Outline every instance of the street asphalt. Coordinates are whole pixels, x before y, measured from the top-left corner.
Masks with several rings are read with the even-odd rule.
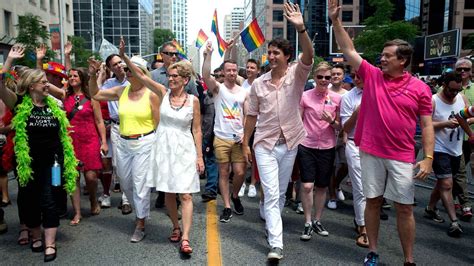
[[[146,222],[146,237],[141,243],[131,243],[130,238],[134,228],[134,214],[122,215],[117,206],[120,200],[120,193],[112,193],[112,208],[105,209],[97,216],[91,216],[87,196],[82,196],[82,207],[83,219],[77,227],[69,226],[69,221],[72,217],[72,209],[69,204],[69,217],[62,219],[57,238],[58,257],[52,264],[67,265],[208,265],[208,254],[219,254],[218,246],[207,244],[206,211],[206,203],[202,203],[199,193],[194,196],[194,218],[190,240],[194,251],[190,257],[185,257],[179,254],[177,244],[170,243],[167,238],[171,232],[172,227],[164,209],[153,208],[156,194],[152,192],[151,205],[151,217]],[[345,184],[346,200],[339,203],[337,210],[324,209],[322,223],[330,233],[327,238],[314,234],[310,241],[302,243],[299,239],[304,223],[303,215],[298,214],[289,206],[283,211],[284,235],[284,258],[280,264],[285,265],[361,265],[364,257],[368,251],[354,244],[356,235],[353,225],[353,209],[349,189]],[[418,265],[474,265],[474,227],[472,223],[460,222],[465,232],[460,239],[450,238],[446,233],[449,223],[438,224],[423,217],[423,210],[428,200],[430,189],[416,187],[416,196],[419,205],[415,207],[416,230],[415,259]],[[249,198],[245,195],[242,199],[245,209],[245,215],[239,216],[234,214],[231,222],[226,224],[217,222],[221,259],[222,265],[265,265],[268,247],[264,234],[264,224],[260,219],[258,213],[258,198]],[[16,198],[17,184],[15,180],[9,181],[12,204],[4,208],[9,229],[7,233],[0,235],[0,265],[22,265],[43,264],[43,253],[31,253],[29,246],[20,246],[16,243],[19,229]],[[395,211],[393,207],[386,212],[390,218],[386,221],[381,221],[379,243],[380,265],[403,265],[403,255],[396,229]],[[217,216],[222,210],[222,200],[217,200]],[[449,220],[443,207],[439,204],[443,218]],[[433,181],[417,182],[421,184],[433,186]]]

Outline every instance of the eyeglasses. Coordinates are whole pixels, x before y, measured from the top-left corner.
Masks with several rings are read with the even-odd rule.
[[[452,87],[447,86],[446,88],[448,91],[449,92],[453,94],[457,94],[461,92],[462,92],[463,89],[462,88],[458,89],[450,88]]]
[[[171,57],[174,56],[178,56],[178,53],[176,52],[160,52],[166,55]]]
[[[329,76],[317,75],[316,78],[321,80],[321,79],[325,78],[324,79],[329,81],[330,79],[331,81],[331,76]]]
[[[175,74],[167,74],[168,79],[169,77],[176,78],[180,76],[181,75]]]
[[[47,80],[41,80],[36,83],[39,84],[45,85],[49,83],[49,81]]]
[[[465,67],[459,67],[455,69],[457,70],[455,71],[460,72],[464,72],[462,71],[467,72],[471,71],[471,68]]]

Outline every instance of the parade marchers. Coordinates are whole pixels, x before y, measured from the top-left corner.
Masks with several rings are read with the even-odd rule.
[[[314,231],[323,237],[330,234],[321,221],[329,186],[328,209],[337,209],[337,200],[344,201],[344,195],[339,186],[348,169],[354,202],[355,244],[370,250],[362,263],[376,266],[379,262],[378,237],[385,199],[394,202],[398,232],[406,265],[415,265],[414,250],[415,222],[413,213],[415,179],[423,180],[434,171],[436,183],[423,215],[439,224],[445,222],[436,205],[441,200],[449,216],[448,235],[455,238],[463,235],[462,221],[469,222],[472,215],[467,189],[465,168],[472,156],[472,147],[453,115],[474,103],[474,85],[472,81],[472,61],[462,58],[438,80],[437,88],[432,88],[404,69],[410,64],[413,48],[403,40],[389,40],[384,44],[379,66],[374,66],[358,54],[339,17],[340,9],[336,0],[329,0],[328,14],[333,24],[336,39],[353,71],[346,74],[344,65],[331,66],[328,62],[317,63],[312,74],[314,81],[307,81],[313,66],[314,51],[298,5],[284,3],[284,16],[296,29],[302,53],[293,61],[294,48],[288,40],[277,38],[268,43],[268,61],[257,78],[258,60],[247,60],[247,79],[240,78],[235,60],[227,59],[211,74],[212,43],[206,45],[201,79],[186,60],[179,61],[175,44],[166,42],[159,51],[164,59],[163,66],[150,73],[146,61],[139,56],[128,57],[125,53],[125,40],[121,39],[119,54],[110,55],[104,64],[90,58],[88,69],[72,67],[70,63],[71,43],[66,44],[66,67],[54,62],[42,63],[47,48],[43,45],[37,48],[37,70],[14,65],[14,61],[25,56],[22,44],[14,44],[3,65],[0,83],[0,142],[2,146],[0,174],[2,197],[0,212],[0,234],[8,230],[3,211],[10,205],[6,173],[13,170],[18,182],[19,245],[30,245],[32,252],[43,252],[45,263],[57,257],[56,238],[60,217],[67,216],[67,194],[71,195],[74,213],[70,226],[81,226],[79,171],[83,172],[92,215],[99,215],[102,208],[110,207],[110,187],[114,177],[123,192],[121,206],[124,216],[135,210],[135,228],[129,241],[136,244],[145,238],[145,222],[150,214],[151,189],[161,192],[172,224],[168,241],[179,243],[179,252],[188,256],[193,252],[193,194],[200,192],[199,175],[207,175],[208,181],[202,196],[203,202],[214,201],[220,192],[224,205],[220,216],[221,230],[231,225],[232,214],[245,215],[240,198],[244,195],[246,166],[253,166],[249,197],[256,196],[255,183],[260,182],[259,216],[264,222],[269,251],[266,259],[275,263],[283,258],[283,225],[281,215],[286,202],[296,193],[297,212],[303,212],[301,241],[309,241]],[[103,195],[97,197],[98,179],[103,185]],[[415,161],[421,146],[424,156],[420,162]],[[52,167],[60,167],[60,175],[52,171]],[[466,123],[474,123],[474,119],[468,117]]]

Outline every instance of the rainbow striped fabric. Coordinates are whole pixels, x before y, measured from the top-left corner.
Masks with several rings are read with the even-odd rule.
[[[173,39],[172,43],[174,44],[176,48],[178,53],[178,57],[182,59],[187,59],[186,53],[180,44],[174,39]]]
[[[224,52],[227,47],[227,43],[221,38],[218,28],[217,13],[217,11],[216,8],[213,17],[211,31],[215,34],[217,39],[218,45],[219,54],[222,56],[223,56]]]
[[[208,37],[201,28],[200,30],[197,37],[195,46],[199,49],[203,46],[206,41],[207,41]]]
[[[242,31],[240,35],[241,35],[242,42],[249,53],[261,46],[265,41],[265,39],[256,19],[254,19],[246,29]]]

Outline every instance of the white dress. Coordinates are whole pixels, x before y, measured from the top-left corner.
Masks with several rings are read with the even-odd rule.
[[[180,110],[173,110],[170,105],[169,98],[169,90],[163,98],[160,109],[160,120],[156,135],[157,137],[156,143],[152,149],[150,168],[147,175],[147,186],[151,187],[155,187],[157,191],[173,193],[195,193],[200,191],[199,176],[196,167],[197,154],[193,137],[191,133],[191,128],[193,116],[193,111],[194,95],[189,95],[188,102],[192,104],[183,106]]]

